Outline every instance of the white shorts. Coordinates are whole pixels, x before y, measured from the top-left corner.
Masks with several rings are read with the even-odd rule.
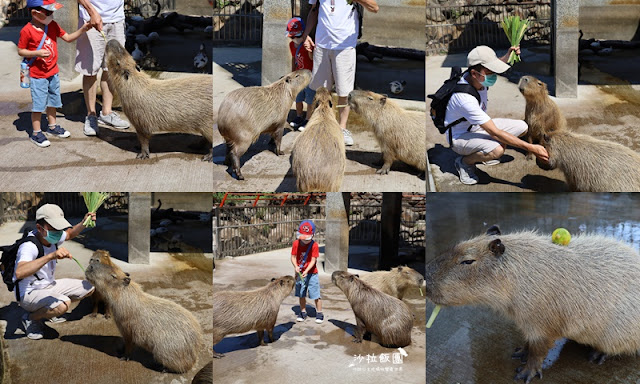
[[[309,86],[314,91],[321,87],[325,87],[330,91],[335,83],[336,94],[340,97],[346,97],[354,89],[356,65],[356,52],[355,48],[349,48],[342,50],[323,49],[316,46],[313,55],[313,64],[312,79]]]
[[[77,38],[76,49],[76,61],[75,70],[85,76],[96,76],[101,68],[106,72],[105,51],[106,43],[100,32],[93,28]],[[124,21],[113,23],[103,23],[103,31],[107,41],[114,39],[124,46],[125,42],[124,22]],[[79,22],[79,26],[83,26],[84,22],[80,17]]]
[[[466,132],[453,139],[453,151],[460,155],[465,156],[481,152],[486,155],[502,144],[495,139],[479,126],[475,125],[471,127],[471,131]],[[528,131],[528,125],[522,120],[500,118],[492,119],[498,129],[509,133],[517,137],[521,136]]]
[[[94,287],[86,280],[72,279],[57,279],[54,283],[43,289],[34,289],[24,295],[19,305],[28,312],[34,312],[45,307],[52,309],[67,301],[82,299],[93,291]]]

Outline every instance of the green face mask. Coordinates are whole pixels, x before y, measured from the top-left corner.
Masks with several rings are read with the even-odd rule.
[[[485,80],[481,82],[482,86],[483,86],[486,88],[493,86],[496,82],[497,80],[497,76],[496,74],[493,74],[489,75],[485,75]]]
[[[51,244],[57,244],[60,240],[62,236],[63,232],[64,231],[50,231],[45,229],[46,233],[44,237],[45,240]]]

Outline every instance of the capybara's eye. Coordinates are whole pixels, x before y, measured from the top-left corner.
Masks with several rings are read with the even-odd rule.
[[[370,97],[369,95],[368,99],[373,101],[373,97]]]
[[[469,265],[473,264],[475,261],[476,260],[464,260],[459,264]]]

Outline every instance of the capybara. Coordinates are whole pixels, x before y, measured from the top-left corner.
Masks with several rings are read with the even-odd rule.
[[[548,169],[560,168],[564,174],[568,185],[571,191],[598,192],[640,192],[640,155],[629,148],[617,143],[598,139],[591,136],[564,131],[557,131],[544,136],[541,143],[549,153]]]
[[[96,250],[92,255],[90,259],[89,263],[100,263],[108,265],[113,267],[117,274],[121,277],[125,277],[130,276],[129,273],[124,272],[115,264],[113,262],[108,251],[104,250]],[[105,311],[105,318],[111,318],[111,311],[109,305],[105,301],[101,294],[98,290],[95,290],[93,296],[92,294],[94,305],[91,317],[96,317],[97,315],[99,304],[100,302],[104,303]]]
[[[269,341],[273,342],[273,331],[281,303],[291,292],[295,284],[295,279],[291,276],[283,276],[278,278],[274,278],[264,287],[250,291],[226,291],[214,292],[213,299],[213,346],[221,341],[226,335],[247,332],[256,329],[260,345],[264,345],[264,330],[267,330]],[[221,358],[224,354],[218,353],[214,351],[214,357]]]
[[[542,362],[555,340],[564,337],[592,347],[597,353],[592,356],[601,359],[607,354],[632,354],[640,348],[640,255],[630,246],[612,238],[593,234],[583,234],[572,237],[568,246],[552,244],[551,234],[542,234],[535,231],[523,231],[502,235],[498,227],[493,226],[485,234],[460,243],[448,251],[435,257],[426,267],[426,296],[436,304],[445,306],[466,305],[485,305],[514,321],[524,335],[526,346],[522,356],[528,356],[525,367],[515,376],[517,380],[524,379],[527,383],[537,375],[542,376]]]
[[[537,144],[541,142],[543,135],[558,130],[566,129],[566,121],[555,102],[548,96],[547,84],[532,76],[522,76],[519,82],[518,88],[525,98],[526,102],[525,113],[525,121],[528,125],[528,142]],[[532,153],[529,152],[526,157],[528,161],[533,158]]]
[[[227,151],[224,163],[232,168],[239,180],[244,180],[240,168],[240,158],[262,133],[270,133],[275,141],[277,155],[284,155],[280,147],[289,110],[298,93],[308,85],[311,79],[311,72],[307,70],[297,70],[286,75],[279,80],[267,86],[255,86],[237,89],[229,93],[222,102],[219,108],[217,126],[226,143]]]
[[[296,179],[297,191],[302,192],[335,192],[339,191],[342,183],[346,161],[344,139],[342,131],[336,119],[332,106],[332,100],[330,92],[326,88],[322,87],[317,90],[312,106],[313,113],[304,130],[294,143],[292,154],[292,169]]]
[[[213,87],[211,75],[193,75],[181,78],[161,80],[154,79],[139,69],[131,55],[115,40],[110,40],[107,44],[105,51],[105,58],[109,73],[108,83],[111,90],[119,95],[124,112],[135,128],[141,147],[141,151],[136,157],[142,159],[149,158],[149,142],[153,133],[166,132],[173,132],[200,135],[204,137],[209,144],[209,152],[202,160],[212,161],[213,125]]]
[[[213,382],[213,375],[212,368],[213,362],[211,361],[200,370],[194,377],[191,383],[192,384],[212,384]]]
[[[407,290],[411,288],[416,289],[420,288],[424,282],[424,278],[418,271],[406,266],[401,266],[391,269],[391,271],[377,271],[364,275],[360,278],[363,282],[367,283],[373,287],[389,295],[396,297],[401,300],[404,296]]]
[[[405,110],[394,102],[388,99],[386,95],[381,95],[370,91],[354,90],[349,94],[348,99],[349,106],[364,119],[366,123],[372,127],[375,136],[381,149],[384,165],[375,173],[382,174],[388,174],[394,160],[400,160],[422,171],[426,171],[426,114],[422,112]]]
[[[102,295],[111,308],[114,320],[124,340],[124,357],[129,358],[134,346],[138,346],[152,353],[155,360],[169,370],[174,372],[181,373],[188,371],[195,365],[199,353],[205,350],[200,324],[190,312],[174,302],[145,293],[139,285],[126,276],[119,275],[114,267],[97,262],[89,263],[85,273],[87,280],[93,284]]]
[[[411,344],[411,332],[413,324],[413,316],[408,306],[400,300],[376,289],[361,280],[358,276],[342,271],[334,271],[332,275],[332,282],[343,291],[349,302],[356,318],[355,342],[360,343],[366,330],[380,338],[380,345],[387,347],[403,347]]]

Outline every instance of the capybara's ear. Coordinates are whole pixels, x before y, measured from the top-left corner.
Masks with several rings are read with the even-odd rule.
[[[503,243],[502,243],[500,239],[495,239],[489,243],[489,248],[492,253],[497,257],[501,256],[504,252],[505,251],[505,247]]]
[[[402,268],[404,267],[400,266],[397,268],[398,272],[400,272],[404,269]]]
[[[487,230],[486,234],[489,235],[499,235],[502,233],[497,225],[493,225]]]
[[[357,277],[358,278],[359,278],[359,274],[354,274],[353,276]]]
[[[127,277],[123,279],[124,285],[127,286],[130,284],[131,279],[128,277]]]
[[[386,93],[385,95],[381,95],[383,96],[380,100],[380,104],[383,105],[386,103],[388,95],[387,97]]]

